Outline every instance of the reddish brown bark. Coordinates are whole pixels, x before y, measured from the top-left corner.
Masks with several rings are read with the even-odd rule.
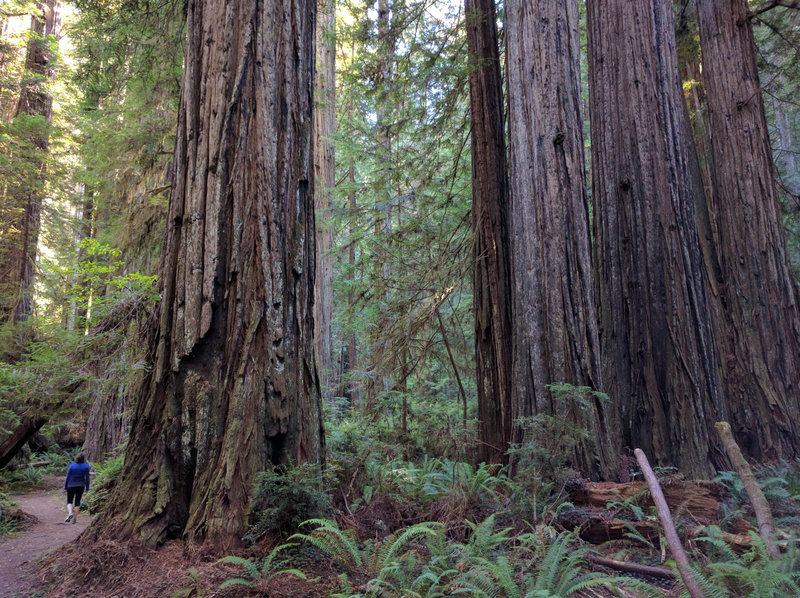
[[[515,417],[545,414],[572,417],[588,431],[588,441],[579,444],[571,460],[573,466],[587,473],[608,477],[616,474],[617,445],[613,406],[596,401],[584,411],[570,412],[568,405],[557,405],[547,385],[561,382],[603,390],[597,322],[591,279],[591,255],[588,208],[584,171],[582,120],[580,109],[580,44],[577,0],[507,0],[506,9],[507,59],[509,109],[510,181],[512,204],[514,303],[514,390],[513,411]]]
[[[256,474],[272,465],[321,461],[324,453],[320,393],[313,356],[314,215],[312,142],[315,2],[311,0],[263,0],[259,2],[191,0],[188,5],[188,37],[175,156],[175,170],[161,270],[161,300],[157,325],[151,334],[152,366],[136,405],[124,468],[116,501],[95,526],[94,538],[102,533],[137,534],[150,545],[177,537],[227,548],[241,542]]]
[[[717,337],[731,427],[744,452],[757,460],[796,456],[800,447],[800,425],[796,419],[800,408],[800,295],[787,260],[784,231],[758,73],[747,2],[743,0],[697,0],[711,138],[713,192],[709,198],[715,246],[719,261],[717,286],[721,301]]]
[[[332,345],[333,267],[333,227],[331,223],[335,180],[335,161],[332,137],[335,131],[336,116],[335,111],[335,6],[334,0],[317,0],[318,11],[315,35],[317,60],[316,65],[314,135],[314,166],[316,191],[315,195],[316,223],[316,260],[314,322],[315,355],[323,394],[329,398],[333,391]]]
[[[468,46],[471,64],[470,81],[470,100],[472,120],[472,215],[474,239],[474,304],[478,411],[483,458],[489,460],[501,459],[512,437],[511,379],[512,371],[510,236],[502,89],[494,0],[465,0]]]
[[[668,0],[587,2],[595,241],[595,260],[605,389],[620,408],[623,445],[643,448],[657,463],[675,465],[688,476],[706,476],[725,461],[713,431],[713,422],[725,414],[712,331],[712,314],[706,295],[706,277],[695,221],[695,205],[704,202],[699,176],[692,176],[692,146],[678,75],[671,5]]]

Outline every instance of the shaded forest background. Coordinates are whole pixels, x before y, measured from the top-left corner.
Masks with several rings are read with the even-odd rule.
[[[192,254],[177,237],[200,239],[207,256],[216,251],[176,205],[212,191],[183,182],[217,170],[195,157],[186,69],[203,63],[198,31],[215,31],[213,18],[175,1],[111,0],[37,3],[1,0],[0,22],[0,466],[33,448],[82,447],[90,461],[114,460],[121,469],[131,423],[169,418],[155,408],[162,388],[193,399],[166,450],[144,459],[154,471],[134,471],[134,446],[104,523],[125,518],[148,543],[178,537],[233,546],[241,536],[257,470],[327,460],[328,489],[358,485],[364,505],[379,491],[363,480],[430,458],[470,464],[508,464],[536,499],[563,488],[572,475],[625,482],[637,474],[632,448],[643,447],[656,464],[702,479],[731,468],[712,425],[727,419],[747,457],[763,464],[792,463],[798,455],[800,215],[800,93],[800,11],[791,3],[646,2],[647,7],[579,2],[547,3],[418,0],[318,1],[313,36],[304,20],[296,37],[316,55],[313,126],[270,130],[289,156],[312,156],[313,211],[301,206],[276,231],[287,236],[265,263],[284,265],[272,282],[303,272],[296,296],[261,297],[240,278],[231,288],[281,310],[312,326],[289,342],[277,323],[259,344],[245,325],[225,337],[214,322],[231,293],[191,298]],[[243,472],[241,494],[205,475],[201,453],[174,467],[164,491],[163,464],[189,446],[202,453],[201,423],[224,393],[205,378],[228,343],[246,357],[223,363],[233,371],[257,352],[269,356],[270,392],[298,402],[297,406],[245,403],[238,416],[271,431],[252,448],[210,447],[211,461]],[[161,493],[203,497],[122,508],[131,487],[152,474]],[[302,75],[286,110],[306,114]],[[225,495],[240,518],[212,511],[213,497]],[[207,92],[195,117],[213,119],[231,107],[222,103],[203,112]],[[230,464],[237,450],[260,455],[257,465]],[[191,82],[202,89],[215,75],[197,68]],[[735,120],[723,115],[729,95],[739,97]],[[172,255],[178,272],[174,289],[164,273]],[[286,358],[291,380],[275,390]],[[327,434],[314,431],[318,408]]]

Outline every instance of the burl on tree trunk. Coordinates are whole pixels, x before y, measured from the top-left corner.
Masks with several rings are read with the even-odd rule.
[[[111,528],[122,536],[138,535],[149,545],[180,537],[192,542],[209,542],[223,549],[238,544],[247,526],[246,516],[256,474],[275,464],[321,462],[324,452],[320,392],[313,354],[314,218],[312,149],[315,1],[311,0],[188,1],[187,46],[175,155],[175,170],[161,270],[161,299],[157,327],[151,332],[152,366],[136,405],[125,463],[115,501],[95,526],[94,537]]]

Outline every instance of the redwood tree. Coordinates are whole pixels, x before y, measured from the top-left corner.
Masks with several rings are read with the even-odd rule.
[[[471,61],[470,84],[472,167],[472,216],[474,239],[474,304],[478,408],[483,458],[497,460],[508,447],[512,432],[511,386],[512,372],[510,248],[508,194],[502,87],[494,0],[465,0],[468,47]]]
[[[720,261],[718,286],[723,308],[719,318],[718,347],[722,359],[726,397],[729,405],[731,425],[743,449],[755,459],[796,456],[800,447],[800,425],[796,419],[800,409],[800,295],[788,263],[773,162],[755,56],[755,48],[747,1],[743,0],[697,0],[698,16],[710,127],[712,192],[709,201],[716,252]]]
[[[538,414],[565,415],[570,406],[556,404],[547,385],[562,382],[602,390],[598,332],[591,279],[589,220],[584,168],[582,121],[580,110],[580,49],[578,0],[507,0],[506,9],[507,61],[509,106],[510,183],[512,203],[514,306],[514,398],[512,411],[516,417]],[[612,439],[613,407],[596,402],[586,412],[571,413],[578,423],[587,428],[592,442],[578,446],[573,465],[589,473],[613,475],[616,452]]]
[[[320,461],[324,455],[320,393],[313,355],[314,214],[312,146],[315,0],[214,1],[188,1],[187,45],[175,155],[175,170],[161,270],[161,299],[157,324],[151,332],[152,364],[135,409],[125,463],[115,502],[95,527],[95,534],[138,535],[150,545],[177,537],[196,542],[208,541],[224,549],[238,543],[246,528],[246,515],[256,474],[272,465]]]
[[[315,35],[316,47],[316,109],[314,115],[314,168],[316,187],[315,199],[317,219],[316,242],[316,272],[315,281],[314,328],[315,355],[323,391],[327,396],[332,393],[333,375],[331,337],[333,294],[333,229],[330,223],[333,205],[332,195],[335,182],[335,161],[332,137],[335,131],[336,116],[335,103],[335,0],[317,0],[318,11]]]
[[[641,448],[659,463],[675,465],[687,475],[705,475],[724,462],[712,426],[714,421],[726,418],[712,333],[712,314],[705,294],[706,279],[695,221],[695,203],[704,201],[700,178],[691,175],[692,145],[679,81],[671,5],[669,0],[593,0],[588,2],[589,66],[596,274],[606,392],[619,404],[623,444]]]
[[[53,43],[57,43],[60,30],[60,1],[47,0],[39,5],[40,10],[31,14],[31,25],[25,65],[15,117],[16,125],[25,131],[17,146],[19,169],[15,180],[3,189],[0,199],[0,218],[2,222],[0,233],[0,322],[24,322],[31,316],[33,285],[43,199],[45,159],[49,146],[53,99],[51,89],[55,76],[56,59]]]

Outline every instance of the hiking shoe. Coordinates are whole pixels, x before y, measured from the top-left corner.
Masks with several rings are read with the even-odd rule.
[[[71,522],[73,523],[71,524],[76,524],[77,520],[77,517],[73,517]]]
[[[67,523],[69,523],[72,519],[73,521],[73,515],[71,514],[67,516],[64,522]],[[74,524],[74,521],[73,522]]]

